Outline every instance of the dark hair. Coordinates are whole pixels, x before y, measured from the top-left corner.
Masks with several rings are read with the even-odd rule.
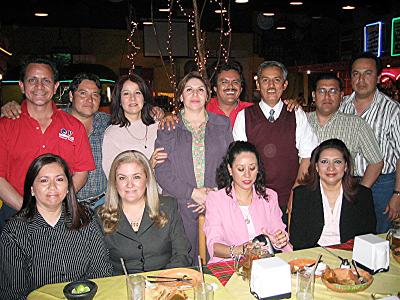
[[[243,73],[243,69],[241,65],[238,62],[234,61],[230,61],[226,63],[218,66],[216,70],[215,76],[213,76],[211,84],[212,87],[216,87],[218,83],[218,76],[224,71],[228,71],[232,70],[237,72],[240,76],[241,85],[242,91],[240,95],[240,97],[246,95],[246,84],[245,79]]]
[[[112,93],[111,110],[111,124],[116,125],[120,125],[120,127],[126,127],[130,125],[130,121],[126,117],[124,113],[123,109],[121,105],[121,93],[124,83],[129,80],[137,84],[144,97],[144,104],[141,113],[141,118],[144,124],[148,126],[155,123],[154,119],[151,115],[151,111],[153,107],[153,99],[150,90],[142,78],[136,74],[132,73],[133,74],[125,75],[121,76],[116,83]]]
[[[44,64],[50,66],[51,69],[53,73],[53,81],[56,82],[58,81],[59,73],[56,66],[55,62],[45,57],[32,56],[24,60],[21,66],[20,75],[20,81],[23,82],[25,78],[26,72],[27,67],[31,64]]]
[[[353,163],[351,155],[349,151],[344,142],[338,139],[330,139],[323,142],[312,151],[308,172],[300,183],[307,185],[311,190],[315,190],[318,188],[320,179],[319,175],[316,169],[316,166],[322,152],[327,149],[336,149],[341,152],[347,166],[343,176],[342,181],[343,192],[345,196],[350,202],[354,201],[355,196],[357,192],[357,186],[356,182],[353,177]]]
[[[322,80],[334,80],[338,82],[339,84],[340,91],[344,90],[343,89],[343,83],[341,79],[333,73],[322,73],[320,74],[319,74],[314,82],[313,89],[315,91],[317,87],[318,82]]]
[[[284,80],[287,80],[288,72],[287,67],[286,69],[285,65],[280,62],[276,61],[264,61],[264,62],[260,64],[257,71],[257,76],[259,80],[261,76],[264,69],[269,68],[275,67],[281,69]]]
[[[99,90],[101,89],[101,84],[100,80],[98,76],[92,73],[80,73],[76,75],[75,75],[70,84],[69,89],[70,92],[73,93],[77,90],[82,81],[85,80],[93,81],[96,85]]]
[[[65,221],[66,224],[69,229],[76,230],[81,228],[89,224],[91,217],[89,210],[78,203],[76,197],[71,175],[67,164],[64,159],[56,155],[47,153],[40,156],[33,160],[27,172],[24,184],[23,204],[21,209],[17,214],[17,216],[27,219],[32,219],[37,212],[36,201],[36,197],[32,195],[31,189],[38,174],[43,167],[52,163],[56,163],[62,167],[68,182],[68,192],[63,202],[66,216]]]
[[[185,86],[189,80],[194,79],[192,78],[199,79],[205,86],[207,91],[207,95],[206,104],[209,100],[211,95],[211,90],[209,82],[202,77],[200,73],[196,71],[191,71],[193,72],[189,72],[179,83],[177,88],[176,101],[181,102],[179,101],[181,94],[182,96]]]
[[[243,152],[248,152],[252,153],[256,156],[258,167],[258,171],[255,183],[254,184],[257,195],[262,197],[268,201],[266,191],[264,171],[264,167],[262,161],[256,148],[253,144],[243,141],[235,141],[230,144],[228,148],[227,153],[224,157],[222,162],[217,169],[216,181],[219,189],[226,188],[226,194],[232,197],[231,193],[232,187],[233,178],[231,177],[228,168],[228,164],[231,168],[237,156]]]
[[[351,77],[353,65],[356,60],[361,59],[371,59],[375,61],[376,67],[377,75],[380,75],[382,70],[382,63],[380,58],[373,54],[369,52],[361,52],[363,53],[359,53],[353,56],[350,62],[349,71],[350,69],[350,75]]]

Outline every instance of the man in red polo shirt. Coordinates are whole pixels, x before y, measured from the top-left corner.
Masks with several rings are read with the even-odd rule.
[[[245,87],[245,81],[242,72],[241,66],[235,62],[229,62],[219,67],[212,83],[213,89],[217,97],[211,98],[206,108],[208,112],[211,112],[216,114],[225,115],[230,118],[232,128],[234,124],[238,113],[245,108],[253,105],[253,103],[241,101],[239,98]]]
[[[85,129],[80,121],[68,114],[58,109],[52,100],[59,84],[58,79],[58,72],[55,66],[51,61],[44,58],[31,58],[22,67],[19,85],[22,93],[27,97],[22,103],[21,108],[22,112],[20,118],[14,120],[5,118],[0,118],[0,198],[4,201],[3,206],[0,210],[0,223],[10,216],[21,208],[25,175],[33,159],[44,153],[51,153],[59,155],[66,160],[73,175],[73,183],[76,191],[83,187],[87,179],[88,171],[95,168],[93,157]]]

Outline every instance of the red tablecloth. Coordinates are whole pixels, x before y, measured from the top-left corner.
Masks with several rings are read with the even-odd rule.
[[[207,267],[212,273],[215,277],[217,277],[224,287],[234,273],[234,265],[233,260],[229,260],[227,261],[223,261],[216,263],[208,264]]]

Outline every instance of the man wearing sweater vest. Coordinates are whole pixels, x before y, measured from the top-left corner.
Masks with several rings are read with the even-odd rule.
[[[287,111],[286,106],[281,99],[282,94],[287,87],[287,69],[282,63],[275,61],[265,61],[259,66],[257,74],[257,87],[260,92],[262,101],[257,104],[239,112],[233,130],[234,139],[248,141],[255,145],[263,161],[267,187],[275,190],[278,194],[279,204],[283,214],[282,219],[287,225],[287,210],[292,190],[307,171],[312,150],[318,145],[318,140],[307,120],[306,114],[300,109],[291,112]]]

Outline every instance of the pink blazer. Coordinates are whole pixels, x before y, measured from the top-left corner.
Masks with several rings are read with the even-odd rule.
[[[219,243],[227,245],[241,245],[249,240],[249,236],[244,218],[237,202],[234,188],[232,188],[232,198],[227,195],[225,188],[214,192],[209,192],[206,199],[206,206],[205,223],[203,228],[206,236],[208,250],[210,258],[209,263],[215,263],[224,259],[213,255],[214,251],[213,247],[215,243]],[[253,221],[257,235],[261,234],[263,227],[268,233],[272,234],[280,229],[285,232],[286,225],[281,220],[282,213],[278,204],[277,193],[271,189],[267,189],[268,201],[260,198],[253,189],[253,199],[249,208],[249,212]],[[288,244],[281,251],[291,251],[292,247]]]

